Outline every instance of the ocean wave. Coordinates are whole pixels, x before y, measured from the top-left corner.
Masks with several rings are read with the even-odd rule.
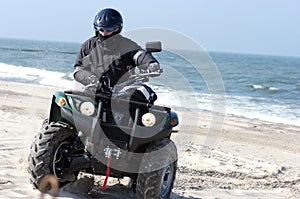
[[[254,89],[261,90],[278,91],[282,90],[282,89],[275,87],[264,86],[262,85],[256,84],[252,84],[247,86],[250,87]]]
[[[226,112],[229,114],[250,118],[261,119],[259,120],[274,122],[279,123],[283,123],[295,125],[300,125],[300,112],[298,108],[297,109],[297,104],[288,104],[283,101],[279,99],[259,97],[241,96],[226,96]]]
[[[296,84],[294,90],[299,92],[300,90],[300,84],[297,85]]]
[[[0,50],[9,51],[27,52],[31,52],[35,53],[33,52],[47,53],[51,52],[51,53],[68,54],[73,54],[71,55],[75,54],[74,55],[78,53],[77,51],[62,51],[50,49],[40,49],[24,48],[16,48],[4,47],[0,47]]]
[[[7,81],[10,81],[24,83],[41,85],[46,86],[65,88],[73,88],[74,86],[73,79],[71,79],[71,74],[67,74],[60,72],[49,71],[47,70],[34,68],[30,67],[18,66],[2,63],[0,63],[0,79]]]

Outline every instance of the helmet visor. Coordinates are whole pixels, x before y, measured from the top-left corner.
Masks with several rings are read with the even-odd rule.
[[[119,30],[119,27],[96,27],[96,30],[102,32],[115,32]]]

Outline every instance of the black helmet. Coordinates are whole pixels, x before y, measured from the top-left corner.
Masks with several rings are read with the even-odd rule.
[[[95,16],[94,23],[93,23],[95,31],[98,31],[102,29],[108,32],[121,32],[123,24],[123,20],[121,15],[118,11],[111,8],[107,8],[102,10]]]

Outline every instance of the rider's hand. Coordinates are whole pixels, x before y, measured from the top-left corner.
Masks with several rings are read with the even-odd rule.
[[[99,78],[97,76],[93,74],[93,75],[88,76],[86,79],[86,80],[88,83],[89,84],[85,86],[84,91],[84,92],[95,93],[97,90],[97,83]]]
[[[85,85],[84,92],[93,93],[93,94],[96,93],[97,89],[97,84],[90,84],[86,86]]]
[[[97,83],[99,79],[96,75],[89,75],[91,76],[87,77],[87,80],[89,84],[97,84]]]
[[[148,67],[148,71],[151,73],[152,72],[156,72],[160,70],[160,66],[158,62],[154,62],[150,63]]]

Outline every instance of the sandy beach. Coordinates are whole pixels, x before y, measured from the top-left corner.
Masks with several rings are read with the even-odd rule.
[[[209,113],[197,113],[181,112],[179,117],[191,122],[185,122],[172,137],[177,146],[179,157],[177,175],[171,199],[186,199],[199,198],[203,199],[214,198],[300,198],[300,127],[278,123],[267,122],[256,119],[250,119],[227,115],[221,123],[222,129],[214,132]],[[41,126],[42,122],[48,115],[52,94],[57,89],[11,83],[0,81],[0,198],[7,198],[11,199],[20,198],[40,198],[40,192],[33,188],[29,181],[29,176],[26,170],[29,147],[35,134]],[[119,183],[115,179],[111,179],[107,190],[93,195],[94,198],[134,198],[133,193],[125,186],[123,182]],[[60,190],[58,198],[74,198],[78,199],[91,197],[87,196],[85,178],[81,178],[76,182]],[[100,185],[94,185],[94,189],[100,189]],[[103,181],[105,177],[99,177],[99,182]],[[197,122],[198,126],[192,125]],[[210,128],[212,133],[208,134]]]

